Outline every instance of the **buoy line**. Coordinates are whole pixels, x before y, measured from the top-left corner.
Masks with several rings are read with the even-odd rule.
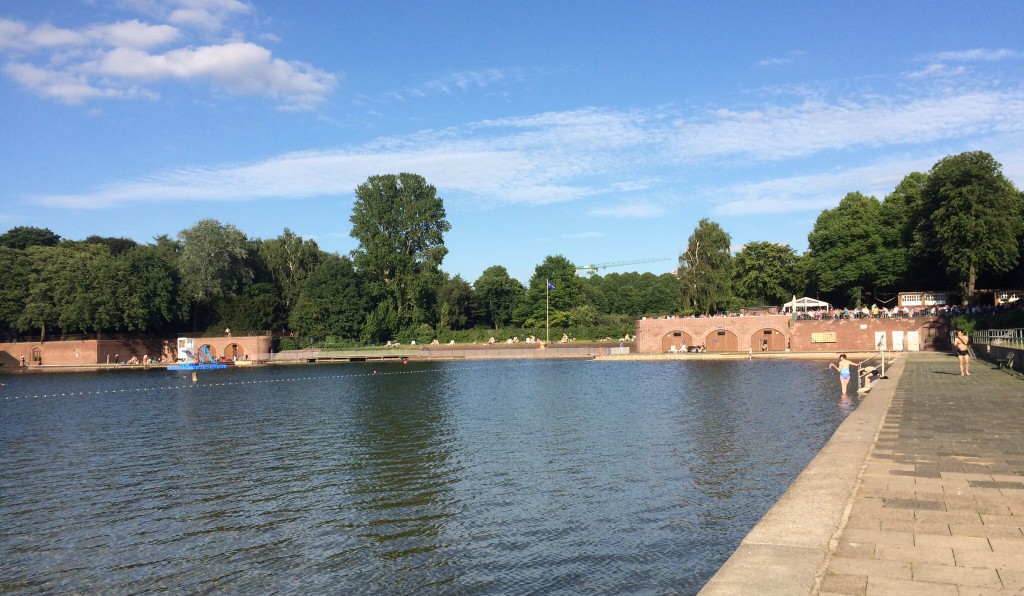
[[[122,393],[139,393],[174,390],[189,390],[212,387],[251,385],[346,378],[394,376],[444,372],[453,369],[449,365],[437,368],[414,370],[382,371],[376,369],[369,372],[328,375],[314,375],[298,377],[207,383],[193,383],[168,385],[127,389],[113,389],[73,392],[59,392],[6,396],[2,396],[2,401],[12,401],[43,398],[117,394]],[[590,362],[589,359],[539,359],[523,362],[511,363],[504,361],[500,364],[494,364],[466,367],[461,370],[479,370],[530,366],[542,362],[548,364],[556,363],[560,364]]]

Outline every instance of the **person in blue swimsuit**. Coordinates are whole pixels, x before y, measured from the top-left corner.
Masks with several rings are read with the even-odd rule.
[[[839,355],[838,365],[834,363],[829,363],[829,369],[834,368],[839,372],[842,395],[847,396],[847,389],[851,375],[850,368],[853,364],[847,357],[845,353]]]

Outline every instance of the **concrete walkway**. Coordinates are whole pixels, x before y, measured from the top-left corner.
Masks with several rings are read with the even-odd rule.
[[[971,377],[960,377],[956,359],[946,354],[914,353],[900,360],[838,429],[832,439],[753,530],[701,594],[951,594],[1024,593],[1024,381],[983,361],[972,360]]]

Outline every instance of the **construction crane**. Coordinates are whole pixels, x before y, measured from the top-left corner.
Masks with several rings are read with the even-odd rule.
[[[622,261],[584,265],[575,267],[577,272],[585,271],[590,275],[596,274],[600,269],[604,269],[610,267],[616,267],[636,264],[647,263],[671,260],[669,257],[656,258],[635,260]]]

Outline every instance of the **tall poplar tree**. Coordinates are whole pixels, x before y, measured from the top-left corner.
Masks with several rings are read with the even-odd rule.
[[[359,241],[359,247],[351,252],[355,267],[365,282],[375,306],[371,328],[392,319],[399,328],[423,322],[430,314],[428,288],[436,289],[440,264],[447,253],[443,236],[450,229],[442,199],[436,195],[436,189],[421,176],[407,172],[396,175],[380,175],[371,177],[356,189],[356,198],[350,220],[352,224],[351,236]],[[373,334],[387,334],[388,329],[381,329]]]
[[[730,250],[731,237],[716,223],[704,217],[689,238],[687,250],[679,256],[679,275],[685,304],[692,308],[694,313],[702,313],[706,314],[727,308],[732,298],[732,258]]]

